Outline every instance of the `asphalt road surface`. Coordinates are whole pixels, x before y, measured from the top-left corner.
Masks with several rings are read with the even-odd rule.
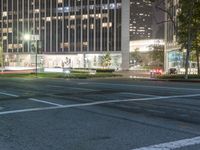
[[[200,83],[182,83],[154,81],[138,81],[121,79],[81,80],[47,79],[0,79],[0,150],[169,150],[173,149],[182,150],[200,150]]]

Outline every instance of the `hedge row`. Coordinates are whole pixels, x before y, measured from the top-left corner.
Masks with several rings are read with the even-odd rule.
[[[110,73],[111,73],[115,71],[114,69],[96,69],[96,71],[97,73],[102,72],[107,73],[105,72]]]
[[[162,76],[158,76],[157,78],[162,79],[185,79],[185,75],[160,75]],[[191,79],[200,79],[200,76],[198,75],[189,75],[188,78]]]

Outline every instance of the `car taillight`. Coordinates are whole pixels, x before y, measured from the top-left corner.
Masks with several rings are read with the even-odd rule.
[[[163,73],[162,69],[160,69],[159,72],[161,75]]]

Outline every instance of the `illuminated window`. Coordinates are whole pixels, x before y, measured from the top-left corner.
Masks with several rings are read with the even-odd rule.
[[[63,3],[63,0],[57,0],[58,2],[58,4]]]
[[[84,15],[83,14],[82,19],[88,19],[88,15]]]
[[[88,44],[88,42],[83,42],[83,46],[87,46]]]
[[[51,21],[51,17],[47,17],[46,20],[47,21]]]
[[[7,40],[7,36],[3,36],[3,40]]]
[[[13,45],[12,44],[8,44],[8,49],[12,49],[13,47]]]
[[[112,23],[111,22],[109,23],[102,23],[102,27],[104,28],[105,27],[112,27]]]
[[[75,19],[76,18],[75,15],[71,15],[70,18],[71,19]]]
[[[96,14],[96,18],[101,18],[103,16],[100,14]]]
[[[94,24],[91,24],[90,27],[90,29],[94,29]]]
[[[65,44],[60,43],[60,48],[68,48],[69,47],[69,43],[63,43]]]
[[[7,33],[7,28],[4,28],[2,29],[3,33]]]
[[[8,13],[4,11],[2,14],[3,17],[5,17],[9,14]]]
[[[12,28],[8,28],[8,32],[11,33],[13,32]]]
[[[38,13],[41,11],[39,9],[34,9],[36,10],[33,12]]]

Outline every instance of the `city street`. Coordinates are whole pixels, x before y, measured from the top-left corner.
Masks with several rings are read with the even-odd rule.
[[[188,83],[155,81],[143,81],[128,79],[99,79],[77,80],[51,79],[40,79],[0,78],[0,149],[3,150],[137,150],[169,150],[173,149],[184,150],[196,150],[200,149],[200,83]]]

